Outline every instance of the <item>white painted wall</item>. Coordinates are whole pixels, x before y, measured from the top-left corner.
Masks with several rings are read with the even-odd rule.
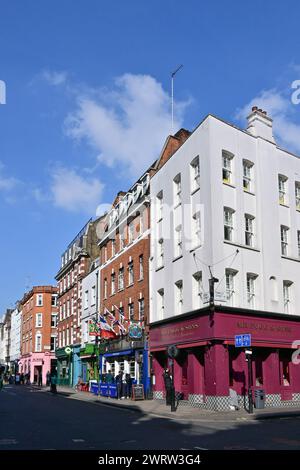
[[[288,280],[293,282],[291,289],[290,313],[300,314],[300,262],[297,243],[297,230],[300,230],[300,212],[296,210],[295,195],[295,181],[300,181],[300,158],[278,148],[276,144],[237,128],[209,114],[190,137],[151,180],[151,245],[150,278],[151,293],[150,306],[150,321],[154,322],[164,318],[171,317],[176,313],[175,304],[174,283],[183,279],[183,300],[182,313],[189,312],[204,305],[193,289],[192,277],[195,272],[202,271],[203,285],[203,292],[208,292],[209,265],[213,266],[213,273],[220,281],[216,291],[225,292],[225,268],[236,269],[234,307],[249,308],[246,292],[246,273],[257,273],[256,286],[255,309],[276,312],[284,312],[282,280]],[[193,251],[187,240],[191,231],[191,215],[196,205],[201,205],[202,223],[202,245]],[[224,242],[223,210],[225,205],[235,210],[234,243]],[[244,244],[244,216],[245,212],[255,216],[256,233],[255,240],[255,249],[246,248]],[[233,165],[234,184],[230,186],[223,183],[222,172],[222,150],[226,150],[234,154]],[[185,233],[182,258],[174,260],[174,227],[181,218]],[[243,189],[243,158],[253,162],[254,188],[253,194],[246,193]],[[192,195],[190,183],[190,163],[198,154],[200,159],[200,190]],[[279,173],[288,177],[289,207],[279,205],[278,180]],[[182,188],[182,205],[173,210],[173,178],[181,172]],[[281,257],[280,224],[289,226],[289,258]],[[157,222],[155,206],[156,195],[163,190],[164,210],[163,221]],[[157,239],[164,238],[164,268],[157,270]],[[157,309],[157,293],[158,289],[164,289],[165,297],[163,315]],[[276,277],[278,292],[278,300],[273,299],[270,277]],[[238,248],[239,253],[234,256]]]
[[[82,341],[82,346],[88,343],[95,343],[95,337],[88,334],[86,336],[86,323],[93,318],[95,318],[96,314],[99,313],[100,299],[100,268],[98,267],[91,272],[83,278],[82,282],[82,286],[81,319]],[[92,299],[92,289],[95,285],[97,293],[97,281],[98,283],[98,306]],[[85,294],[86,290],[88,293],[88,305],[85,309]]]
[[[20,358],[21,354],[21,323],[22,311],[19,311],[17,307],[12,313],[11,318],[11,337],[10,356],[10,360],[13,361]]]

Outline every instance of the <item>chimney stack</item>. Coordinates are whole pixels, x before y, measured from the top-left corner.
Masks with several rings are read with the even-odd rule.
[[[273,120],[268,116],[266,111],[260,109],[256,106],[253,106],[250,114],[247,118],[248,123],[247,127],[247,131],[251,134],[255,136],[263,138],[275,144],[273,133]]]

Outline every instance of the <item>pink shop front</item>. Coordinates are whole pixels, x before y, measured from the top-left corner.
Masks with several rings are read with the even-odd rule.
[[[53,363],[56,362],[55,354],[52,352],[37,352],[35,353],[30,353],[22,356],[19,362],[19,372],[25,374],[29,374],[30,378],[30,383],[38,383],[38,378],[41,373],[42,375],[42,382],[44,386],[47,381],[47,371],[51,372],[53,369]]]
[[[300,341],[300,318],[291,315],[249,311],[227,307],[215,307],[214,312],[207,308],[177,317],[150,324],[150,345],[153,392],[154,398],[162,399],[165,395],[162,373],[169,364],[167,349],[169,345],[176,345],[180,352],[174,362],[174,376],[175,388],[185,404],[215,410],[230,409],[230,389],[236,390],[241,406],[247,405],[248,369],[244,348],[235,348],[235,335],[250,333],[252,338],[252,390],[263,389],[266,395],[265,407],[300,405],[300,363],[300,356],[295,349],[295,341]]]

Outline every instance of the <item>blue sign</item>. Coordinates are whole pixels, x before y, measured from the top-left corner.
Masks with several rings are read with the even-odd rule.
[[[251,334],[243,334],[241,335],[236,335],[235,338],[235,347],[250,347],[251,345]]]

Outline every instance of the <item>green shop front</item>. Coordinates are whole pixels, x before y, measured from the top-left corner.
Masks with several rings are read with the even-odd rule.
[[[72,386],[72,377],[73,373],[72,358],[72,347],[68,346],[63,348],[56,349],[57,367],[57,381],[58,385],[65,386]]]
[[[94,343],[89,343],[85,345],[85,347],[80,349],[81,371],[81,378],[84,383],[89,383],[89,381],[94,380],[98,381],[99,374],[98,367],[98,356],[97,347]]]

